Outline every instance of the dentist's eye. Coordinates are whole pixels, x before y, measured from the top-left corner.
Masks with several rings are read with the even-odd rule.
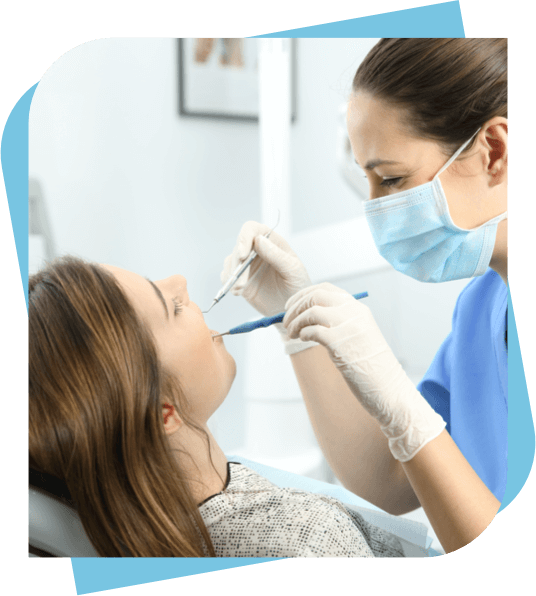
[[[386,187],[390,187],[394,186],[399,183],[399,181],[403,179],[401,177],[398,177],[394,178],[388,178],[383,180],[380,184],[381,186]]]
[[[173,299],[172,297],[172,301],[174,305],[174,314],[177,315],[182,312],[182,304],[178,303],[175,296]]]

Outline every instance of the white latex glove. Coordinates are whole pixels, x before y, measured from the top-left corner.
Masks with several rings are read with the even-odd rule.
[[[447,423],[435,412],[408,377],[388,345],[376,323],[370,310],[366,305],[355,299],[347,292],[328,283],[309,287],[295,294],[286,304],[287,313],[283,321],[290,338],[300,338],[305,341],[313,340],[326,347],[332,360],[343,375],[350,389],[368,412],[377,420],[388,439],[390,449],[394,457],[403,462],[410,460],[418,451],[442,432]]]
[[[300,290],[311,285],[311,281],[304,266],[284,238],[273,231],[268,239],[263,236],[272,229],[265,225],[252,221],[243,224],[236,245],[231,254],[224,260],[224,268],[220,276],[222,284],[227,281],[238,266],[245,260],[253,248],[259,255],[230,290],[235,295],[242,295],[262,316],[272,316],[284,311],[287,300]],[[311,342],[304,343],[299,339],[289,340],[286,330],[281,323],[275,325],[285,342],[285,351],[290,354],[318,344]]]

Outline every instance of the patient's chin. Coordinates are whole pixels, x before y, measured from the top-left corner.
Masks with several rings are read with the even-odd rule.
[[[231,388],[234,381],[236,377],[237,372],[237,368],[236,363],[233,357],[229,354],[229,365],[228,384],[227,395]]]

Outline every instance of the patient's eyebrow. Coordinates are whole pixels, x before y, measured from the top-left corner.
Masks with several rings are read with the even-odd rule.
[[[163,305],[165,312],[167,318],[169,319],[169,315],[167,305],[163,295],[162,294],[160,290],[151,280],[146,277],[145,279],[150,283],[158,297],[161,301]]]

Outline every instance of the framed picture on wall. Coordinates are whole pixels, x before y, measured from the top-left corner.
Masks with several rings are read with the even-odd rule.
[[[258,39],[242,38],[182,38],[178,40],[179,115],[186,116],[236,120],[258,122],[259,115],[258,66]],[[291,106],[292,122],[296,117],[296,39],[291,39]]]

